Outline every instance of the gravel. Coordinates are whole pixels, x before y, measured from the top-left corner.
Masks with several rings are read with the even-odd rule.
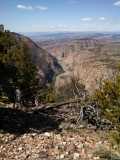
[[[6,134],[1,133],[0,136],[0,160],[58,160],[62,159],[67,160],[99,160],[99,157],[94,157],[94,152],[98,147],[102,146],[108,148],[109,148],[109,144],[107,141],[100,138],[100,132],[99,134],[94,131],[90,131],[84,129],[79,132],[65,131],[64,131],[60,133],[50,132],[46,132],[41,134],[35,133],[26,133],[20,136],[16,136],[12,134]]]

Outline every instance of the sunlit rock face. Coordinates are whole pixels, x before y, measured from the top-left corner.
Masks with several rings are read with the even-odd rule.
[[[66,82],[69,81],[70,77],[74,75],[80,78],[86,86],[86,90],[87,89],[91,92],[96,88],[99,86],[101,80],[104,79],[112,77],[116,70],[118,64],[120,60],[120,51],[119,53],[120,47],[120,42],[116,41],[113,41],[111,38],[107,37],[96,37],[98,38],[93,38],[75,39],[71,39],[56,41],[49,41],[38,43],[39,46],[41,46],[58,59],[59,62],[63,68],[64,72],[57,77],[56,82],[56,87],[61,87],[59,86],[65,85]]]

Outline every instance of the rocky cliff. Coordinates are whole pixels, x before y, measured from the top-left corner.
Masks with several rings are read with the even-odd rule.
[[[105,78],[112,77],[113,74],[116,70],[116,68],[120,60],[120,52],[119,54],[120,48],[120,43],[118,42],[112,41],[111,39],[102,37],[96,37],[98,38],[94,38],[74,39],[70,40],[70,39],[66,40],[54,41],[49,41],[43,42],[38,44],[47,50],[58,59],[59,62],[62,66],[65,72],[59,76],[57,77],[56,86],[60,86],[66,83],[66,80],[69,80],[69,77],[73,75],[73,74],[79,76],[79,77],[83,82],[88,90],[92,90],[96,88],[99,84],[100,80]]]

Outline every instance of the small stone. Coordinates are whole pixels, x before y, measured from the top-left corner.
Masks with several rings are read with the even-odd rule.
[[[64,159],[65,155],[64,157],[64,154],[61,154],[60,157],[60,159]]]
[[[51,134],[47,132],[46,133],[45,131],[44,136],[49,137],[51,136]]]
[[[36,136],[37,134],[38,133],[35,133],[31,134],[31,136]]]
[[[63,145],[66,145],[66,142],[63,142]]]
[[[92,159],[97,160],[101,159],[99,158],[101,157],[95,157]]]
[[[67,155],[70,153],[66,152],[66,156]]]
[[[80,157],[79,153],[74,153],[73,158],[75,160],[76,160]]]
[[[21,151],[22,149],[22,147],[19,147],[18,150]]]
[[[21,137],[24,139],[27,137],[27,134],[25,134]]]
[[[61,135],[59,134],[57,134],[56,137],[58,140],[61,140]]]

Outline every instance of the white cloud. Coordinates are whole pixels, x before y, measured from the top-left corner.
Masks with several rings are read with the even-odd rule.
[[[93,18],[91,17],[85,17],[81,18],[81,21],[85,21],[88,22],[93,20]],[[99,18],[95,18],[94,20],[98,20],[97,19],[101,21],[105,21],[107,19],[104,17],[97,17]]]
[[[43,11],[48,10],[48,7],[44,6],[39,6],[39,5],[34,7],[30,5],[27,6],[25,5],[18,4],[17,7],[18,9],[25,10],[36,10],[37,9]]]
[[[113,4],[116,6],[120,7],[120,1],[117,1]]]
[[[20,5],[17,5],[18,10],[19,9],[28,10],[33,10],[33,7],[31,6],[27,6],[19,4]]]
[[[103,21],[107,19],[104,17],[99,17],[99,20]]]
[[[92,18],[90,17],[85,17],[80,19],[82,20],[80,21],[92,21]]]
[[[37,6],[34,8],[45,11],[46,10],[48,10],[48,7],[44,6]]]

